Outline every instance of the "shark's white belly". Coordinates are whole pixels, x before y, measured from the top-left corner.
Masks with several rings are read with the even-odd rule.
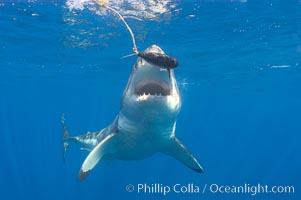
[[[164,143],[164,139],[159,138],[145,137],[142,136],[129,133],[123,133],[121,132],[119,137],[118,138],[118,142],[116,142],[115,150],[112,156],[114,159],[127,160],[136,160],[143,159],[150,156],[159,151],[162,146]]]
[[[157,121],[151,120],[151,118],[147,117],[133,118],[135,119],[130,120],[126,118],[122,114],[119,116],[118,131],[118,136],[111,155],[114,159],[127,160],[136,160],[143,159],[150,156],[159,151],[164,147],[166,143],[174,133],[175,125],[174,121],[168,123],[164,121],[160,123]]]

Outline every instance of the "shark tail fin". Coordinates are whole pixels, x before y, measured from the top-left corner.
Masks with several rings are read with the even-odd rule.
[[[176,137],[172,137],[168,146],[162,150],[160,151],[163,153],[176,159],[191,169],[197,172],[198,173],[203,173],[203,169],[196,159],[189,151]]]
[[[66,153],[69,147],[69,143],[68,140],[71,136],[67,129],[66,125],[65,124],[65,115],[63,112],[62,117],[62,130],[63,136],[62,140],[63,144],[63,159],[65,163],[66,157]]]

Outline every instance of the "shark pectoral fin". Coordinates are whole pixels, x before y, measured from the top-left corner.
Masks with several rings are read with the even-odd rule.
[[[188,150],[176,137],[172,137],[170,140],[170,144],[165,147],[161,152],[172,157],[173,157],[188,167],[195,171],[199,173],[203,173],[203,169],[196,159]]]
[[[86,178],[91,170],[96,166],[103,156],[107,153],[107,149],[110,145],[112,142],[112,140],[116,134],[114,133],[112,133],[108,135],[94,148],[86,158],[84,162],[83,163],[78,176],[79,180],[82,180]]]

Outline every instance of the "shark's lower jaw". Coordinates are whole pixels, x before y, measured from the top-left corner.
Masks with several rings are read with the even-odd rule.
[[[159,99],[163,97],[169,96],[171,93],[171,87],[166,81],[162,80],[149,79],[145,79],[140,81],[135,85],[135,87],[134,91],[137,98],[137,100],[138,100]]]

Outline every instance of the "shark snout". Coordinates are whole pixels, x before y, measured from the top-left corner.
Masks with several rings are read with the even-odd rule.
[[[165,54],[163,50],[158,46],[157,45],[153,45],[151,46],[144,51],[144,52],[149,53],[147,52],[156,53]]]

